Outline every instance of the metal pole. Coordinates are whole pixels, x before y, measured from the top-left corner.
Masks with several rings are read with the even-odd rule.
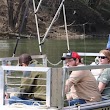
[[[21,32],[23,27],[23,25],[27,12],[29,4],[29,1],[31,0],[27,0],[27,1],[26,5],[27,3],[26,7],[23,18],[20,29],[19,30],[19,37],[17,37],[16,45],[15,46],[12,57],[16,56],[15,55],[18,44],[18,43],[20,39]]]
[[[37,31],[38,40],[40,53],[42,54],[42,51],[40,43],[41,43],[40,40],[39,30],[38,23],[37,14],[35,14],[35,18]],[[33,0],[34,14],[36,10],[35,1]]]
[[[44,37],[42,41],[41,40],[41,44],[43,44],[45,40],[45,39],[47,36],[47,35],[49,32],[57,16],[62,7],[65,0],[62,0],[62,1],[54,17],[50,25],[44,35]]]
[[[18,44],[18,43],[20,39],[20,34],[19,37],[17,37],[16,43],[13,53],[12,57],[16,56],[15,55]]]
[[[63,11],[64,19],[65,29],[67,41],[67,43],[68,53],[70,51],[69,42],[68,34],[67,29],[67,25],[66,18],[65,7],[63,3]]]
[[[35,11],[35,15],[37,13],[41,4],[43,0],[40,0],[36,10]]]

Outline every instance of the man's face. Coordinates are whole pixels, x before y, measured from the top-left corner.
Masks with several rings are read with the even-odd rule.
[[[23,62],[21,66],[28,66],[28,65],[24,63]]]
[[[75,66],[76,66],[76,59],[70,58],[72,59],[65,59],[65,61],[66,65],[70,67]]]

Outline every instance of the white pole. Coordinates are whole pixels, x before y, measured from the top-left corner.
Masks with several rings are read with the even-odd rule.
[[[54,17],[51,23],[46,32],[42,41],[41,40],[41,44],[43,44],[45,40],[45,39],[47,36],[47,35],[51,28],[58,14],[62,7],[65,0],[62,0],[62,1]]]
[[[35,14],[35,18],[37,31],[38,40],[40,53],[42,53],[42,51],[40,43],[42,43],[40,41],[40,37],[38,24],[37,14]],[[33,0],[34,14],[36,10],[35,1]]]
[[[35,9],[35,13],[37,13],[41,4],[43,0],[40,0],[36,10]]]
[[[69,42],[68,34],[67,29],[67,25],[66,18],[65,7],[63,3],[63,11],[64,19],[65,29],[67,41],[67,45],[68,51],[70,51]]]

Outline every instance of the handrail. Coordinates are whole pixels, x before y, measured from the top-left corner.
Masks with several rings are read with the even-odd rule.
[[[98,56],[99,54],[100,53],[95,53],[89,52],[91,53],[87,52],[87,53],[82,52],[78,52],[79,55],[82,56]]]
[[[110,68],[110,64],[105,64],[101,65],[90,65],[80,66],[70,67],[66,67],[66,66],[64,67],[62,67],[68,71],[72,71],[85,70],[97,69],[106,68]]]
[[[105,64],[101,65],[88,65],[82,66],[68,67],[64,66],[66,67],[63,67],[64,71],[63,75],[64,73],[63,78],[63,82],[65,82],[67,74],[71,72],[70,71],[86,70],[98,69],[105,68],[110,68],[110,64]],[[97,102],[95,102],[78,105],[80,106],[80,110],[91,110],[89,109],[93,110],[98,109],[102,110],[106,110],[107,106],[108,107],[110,108],[110,99],[108,99],[103,101]],[[63,107],[62,110],[69,110],[67,109],[72,110],[78,110],[78,106],[74,106],[76,105],[72,106]],[[64,97],[62,97],[63,99],[61,100],[64,100]],[[64,96],[64,92],[63,94],[62,96]],[[64,87],[63,90],[64,91]],[[101,109],[102,108],[104,109]]]
[[[34,59],[42,59],[42,62],[43,66],[47,67],[47,57],[44,53],[44,55],[33,55],[31,56],[33,60]],[[18,61],[19,57],[7,57],[3,58],[0,58],[0,60],[2,63],[2,65],[6,65],[7,62],[5,61]]]
[[[7,70],[20,71],[31,71],[44,72],[48,72],[50,68],[48,67],[25,67],[25,68],[21,66],[0,66],[4,69],[2,70]]]
[[[18,71],[31,71],[42,72],[46,72],[43,74],[46,74],[46,86],[45,84],[46,88],[46,106],[49,107],[50,107],[51,103],[50,100],[51,102],[51,88],[50,90],[51,82],[51,68],[49,67],[28,67],[14,66],[1,66],[0,71],[0,105],[4,105],[5,103],[4,96],[4,92],[5,92],[4,90],[5,84],[4,80],[5,72],[3,71],[7,70]]]
[[[4,58],[0,58],[0,61],[6,60],[10,61],[14,60],[18,60],[20,58],[18,57],[6,57]],[[31,57],[35,59],[36,57],[36,59],[43,58],[47,58],[45,54],[43,55],[32,55]]]
[[[0,69],[0,79],[1,81],[0,81],[0,87],[2,85],[2,87],[5,87],[3,86],[3,76],[5,76],[2,74],[3,73],[3,70],[12,70],[12,71],[17,71],[17,69],[20,71],[21,70],[21,71],[37,71],[40,72],[41,70],[42,72],[46,72],[50,74],[47,74],[47,79],[46,80],[49,81],[47,82],[46,87],[47,89],[46,89],[47,91],[46,91],[46,95],[47,97],[46,97],[46,100],[47,102],[46,102],[46,105],[50,106],[50,107],[55,106],[56,107],[55,105],[57,105],[58,104],[58,109],[57,110],[59,110],[59,108],[63,110],[68,110],[68,108],[71,110],[77,110],[78,108],[74,106],[74,107],[73,106],[71,107],[70,105],[69,107],[64,107],[64,104],[63,101],[64,101],[64,84],[65,84],[65,82],[64,79],[65,77],[64,77],[67,74],[67,72],[69,72],[69,71],[77,71],[77,70],[91,70],[91,69],[110,68],[110,65],[87,65],[87,66],[80,66],[80,67],[71,67],[72,68],[64,67],[59,69],[61,69],[61,71],[64,70],[63,73],[59,71],[59,73],[57,73],[57,72],[59,68],[58,69],[57,68],[49,68],[49,67],[25,67],[24,69],[23,67],[19,67],[19,66],[2,66],[3,70],[2,69]],[[89,110],[90,108],[93,108],[94,109],[94,108],[106,107],[110,105],[110,102],[109,102],[110,100],[106,100],[106,101],[94,102],[94,103],[87,103],[87,104],[84,104],[86,106],[80,105],[80,108],[81,110],[85,110],[86,107],[86,110]],[[4,89],[2,89],[0,88],[0,91],[2,94],[0,94],[0,98],[3,98],[3,94],[4,92],[3,93]],[[60,102],[59,103],[56,103],[56,102],[55,103],[52,103],[53,101],[57,101],[58,102],[58,100],[60,100]],[[5,103],[3,101],[1,101],[1,99],[0,99],[0,105]],[[53,71],[54,69],[56,69],[56,71]],[[1,75],[3,75],[2,78]],[[57,89],[56,91],[55,89]],[[53,95],[55,95],[54,97]],[[51,103],[53,104],[51,105]],[[53,75],[53,76],[50,76]],[[53,87],[53,86],[55,86]],[[58,89],[60,89],[58,90]],[[55,92],[57,92],[55,93]],[[50,103],[50,102],[52,102]],[[60,75],[60,76],[59,76]],[[53,79],[52,79],[53,78]],[[57,79],[58,78],[58,79]],[[53,85],[52,85],[53,84]],[[1,96],[2,96],[2,97]],[[49,105],[50,104],[50,105]]]

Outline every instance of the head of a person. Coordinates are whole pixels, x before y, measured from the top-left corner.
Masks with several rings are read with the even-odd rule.
[[[103,49],[105,50],[101,50],[99,53],[99,57],[98,55],[99,60],[99,64],[109,64],[110,62],[110,51],[106,49]]]
[[[78,54],[77,52],[70,52],[68,53],[67,53],[61,57],[61,60],[65,60],[66,65],[70,67],[75,66],[76,66],[81,63],[81,58]]]
[[[22,66],[28,66],[32,60],[31,56],[28,54],[25,53],[19,56],[19,65]]]

